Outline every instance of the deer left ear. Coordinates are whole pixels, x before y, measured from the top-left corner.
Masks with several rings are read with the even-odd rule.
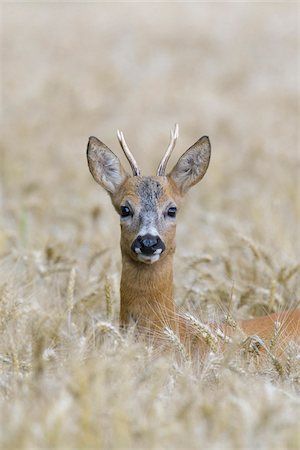
[[[207,136],[203,136],[180,157],[177,163],[168,176],[170,177],[179,189],[182,194],[184,194],[194,185],[202,179],[206,172],[209,164],[211,152],[211,147],[209,139]]]
[[[109,194],[114,194],[129,176],[123,168],[117,156],[103,143],[95,137],[90,137],[87,149],[87,153],[88,165],[91,173],[96,182],[100,184]]]

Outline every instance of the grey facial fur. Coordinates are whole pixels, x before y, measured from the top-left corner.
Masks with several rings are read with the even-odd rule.
[[[125,251],[130,250],[130,255],[135,253],[135,258],[144,263],[151,264],[157,261],[170,250],[169,241],[169,237],[175,232],[176,218],[168,213],[170,206],[176,206],[166,189],[167,183],[163,177],[134,177],[134,183],[130,180],[127,195],[125,189],[125,195],[121,201],[121,205],[129,207],[130,214],[121,215],[121,232],[124,237],[123,243]],[[173,244],[171,250],[175,249]]]
[[[140,230],[139,234],[142,235],[149,233],[150,234],[155,235],[159,234],[160,225],[159,208],[158,202],[163,193],[163,189],[159,181],[155,180],[150,177],[144,177],[140,182],[137,187],[137,192],[141,201],[141,209],[139,214],[139,218]]]

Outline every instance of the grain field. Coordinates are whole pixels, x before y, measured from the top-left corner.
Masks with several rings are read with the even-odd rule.
[[[175,299],[179,307],[201,321],[247,318],[291,308],[300,301],[300,243],[299,92],[300,14],[299,3],[113,2],[48,2],[2,2],[1,7],[0,251],[0,449],[29,449],[234,449],[300,448],[300,347],[287,342],[287,358],[274,361],[267,357],[263,365],[257,365],[255,354],[241,344],[229,349],[224,356],[213,349],[204,361],[191,361],[174,345],[174,352],[160,353],[148,342],[137,341],[132,330],[122,334],[118,329],[120,260],[118,219],[105,192],[91,179],[85,154],[88,137],[95,134],[126,162],[116,139],[116,129],[121,128],[144,174],[153,174],[168,143],[170,128],[179,121],[180,137],[169,166],[202,135],[209,135],[212,145],[212,160],[204,180],[191,190],[178,217],[175,269]]]

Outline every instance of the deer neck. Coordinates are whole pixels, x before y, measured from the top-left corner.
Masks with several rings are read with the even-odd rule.
[[[137,322],[139,326],[147,329],[152,328],[161,328],[165,326],[174,327],[176,317],[173,296],[173,254],[169,254],[159,261],[151,265],[149,265],[134,261],[126,255],[122,255],[121,297],[121,302],[120,319],[121,325],[127,325],[132,321]]]

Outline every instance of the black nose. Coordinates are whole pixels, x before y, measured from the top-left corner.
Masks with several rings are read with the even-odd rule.
[[[156,254],[160,254],[165,250],[165,246],[163,242],[159,236],[155,236],[148,234],[147,234],[143,236],[138,236],[136,240],[133,242],[132,246],[132,250],[136,253],[141,253],[145,255],[153,255],[156,251]]]

